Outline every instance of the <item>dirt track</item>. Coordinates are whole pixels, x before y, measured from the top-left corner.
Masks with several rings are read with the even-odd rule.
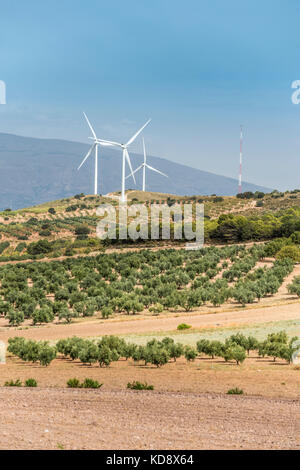
[[[100,336],[106,334],[117,335],[135,333],[169,331],[176,330],[179,323],[187,323],[191,325],[195,328],[201,328],[226,327],[271,322],[285,320],[299,319],[300,315],[300,299],[292,303],[280,305],[272,305],[263,307],[231,310],[231,311],[220,313],[214,313],[215,309],[212,308],[212,313],[205,313],[201,314],[194,312],[187,314],[172,314],[168,316],[141,317],[139,316],[126,316],[119,318],[110,320],[94,319],[88,321],[69,324],[50,324],[39,327],[31,327],[27,329],[22,329],[8,328],[0,332],[0,340],[7,341],[8,338],[14,336],[21,336],[38,340],[54,340],[75,335],[83,337],[87,337]]]
[[[150,392],[113,392],[58,389],[28,389],[0,389],[1,449],[156,449],[300,449],[299,434],[300,402],[295,400],[269,399],[257,397],[225,396],[217,395],[169,394]]]

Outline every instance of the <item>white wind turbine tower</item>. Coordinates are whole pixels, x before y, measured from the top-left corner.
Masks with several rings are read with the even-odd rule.
[[[134,175],[137,172],[141,169],[143,169],[143,182],[142,191],[145,192],[146,178],[146,168],[147,168],[152,171],[156,172],[163,176],[168,177],[167,175],[160,171],[154,168],[147,164],[147,160],[145,146],[144,137],[143,140],[143,145],[144,161],[132,174]],[[127,175],[129,176],[125,177],[128,178],[133,175]]]
[[[90,129],[93,135],[93,137],[89,137],[94,140],[94,142],[90,148],[88,152],[81,163],[77,169],[78,171],[92,153],[94,149],[95,151],[95,164],[94,185],[94,194],[97,195],[98,193],[98,145],[107,146],[112,146],[112,145],[109,141],[101,140],[103,139],[98,139],[94,130],[92,126],[85,113],[83,113]]]
[[[134,142],[137,137],[142,131],[149,123],[151,120],[150,118],[129,140],[126,144],[124,144],[112,141],[106,141],[100,140],[96,138],[95,142],[100,144],[101,145],[116,146],[122,148],[122,183],[121,198],[121,202],[125,202],[126,201],[125,192],[125,162],[127,161],[128,164],[131,172],[131,176],[133,177],[135,183],[135,179],[129,155],[127,150],[130,145]]]

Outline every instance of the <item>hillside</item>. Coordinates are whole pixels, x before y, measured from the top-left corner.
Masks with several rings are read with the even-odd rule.
[[[17,209],[72,196],[77,193],[91,194],[93,187],[93,158],[89,159],[81,170],[77,171],[78,166],[89,148],[88,144],[79,143],[60,140],[38,139],[0,133],[0,210],[7,208]],[[168,178],[149,172],[147,174],[147,188],[152,191],[181,195],[192,195],[196,194],[207,195],[213,194],[224,195],[235,195],[237,191],[237,180],[185,166],[162,158],[149,156],[148,163],[167,174]],[[119,151],[112,149],[101,149],[99,176],[99,192],[103,194],[120,189],[121,173],[121,160]],[[267,192],[271,190],[244,182],[243,191],[261,191]],[[133,168],[137,167],[142,162],[142,155],[131,153]],[[137,189],[141,187],[141,172],[137,176]],[[127,188],[135,188],[133,181],[128,180]]]
[[[47,257],[59,257],[63,255],[71,256],[105,249],[101,242],[96,236],[96,226],[99,219],[96,214],[97,207],[102,203],[110,203],[117,206],[117,193],[111,193],[106,196],[80,195],[61,199],[14,211],[6,211],[0,212],[0,262],[23,260],[32,258],[33,253],[30,253],[30,246],[39,240],[44,240],[50,243],[49,250],[44,252]],[[203,202],[205,214],[205,241],[209,243],[218,243],[269,239],[299,230],[300,224],[300,191],[295,191],[282,193],[274,192],[266,195],[260,200],[253,196],[249,199],[243,199],[233,196],[222,197],[206,196],[177,196],[169,194],[128,190],[127,194],[128,204],[143,202],[147,204],[154,203],[184,203]],[[241,234],[237,224],[232,232],[234,224],[230,223],[225,232],[219,235],[214,232],[218,224],[218,218],[224,214],[241,215],[246,216],[249,224],[249,230],[245,227],[245,233]],[[84,240],[77,237],[76,227],[88,226],[89,230],[88,238]],[[156,242],[150,241],[145,243],[152,246]],[[252,230],[255,225],[258,231]],[[44,257],[42,251],[39,256]],[[255,224],[250,225],[253,219]],[[283,230],[278,230],[281,225]]]

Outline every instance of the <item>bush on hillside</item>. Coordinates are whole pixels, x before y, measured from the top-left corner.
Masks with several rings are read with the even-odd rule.
[[[299,262],[300,260],[300,251],[298,247],[293,245],[288,245],[290,246],[285,246],[282,248],[280,250],[276,255],[276,258],[281,260],[286,258],[290,258],[292,260],[296,262]]]

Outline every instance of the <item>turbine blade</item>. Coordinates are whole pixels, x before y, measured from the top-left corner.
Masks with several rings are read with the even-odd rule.
[[[160,171],[154,168],[147,164],[146,167],[151,170],[160,174],[163,176],[168,177],[167,175]]]
[[[131,172],[131,177],[132,175],[135,185],[136,183],[136,182],[133,171],[129,155],[127,149],[127,148],[124,149],[125,152],[125,156]]]
[[[125,179],[129,178],[130,177],[138,171],[143,167],[143,164],[141,165],[133,171],[133,173],[128,175]]]
[[[136,138],[149,123],[151,120],[150,118],[131,138],[125,145],[125,147],[129,146]]]
[[[83,112],[84,115],[89,127],[90,127],[90,129],[95,139],[97,139],[95,132],[88,118],[87,119],[87,114],[86,116],[85,112]]]
[[[91,154],[97,144],[95,142],[91,147],[86,155],[80,165],[77,169],[78,171],[84,163]]]

